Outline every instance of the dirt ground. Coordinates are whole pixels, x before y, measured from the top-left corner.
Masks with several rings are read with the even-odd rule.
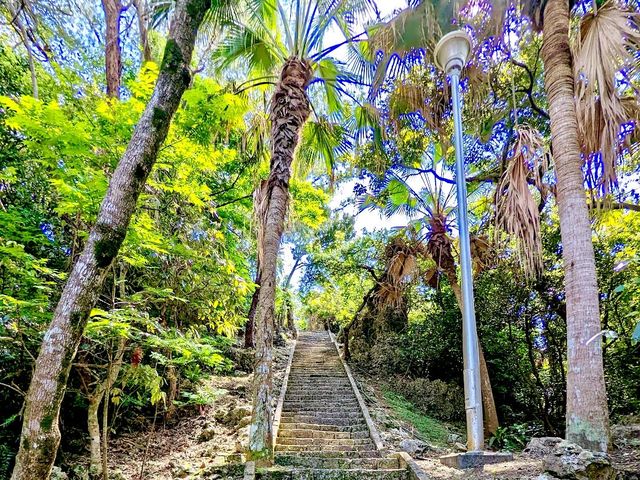
[[[542,459],[533,457],[523,453],[515,453],[512,461],[486,466],[480,469],[462,471],[445,466],[440,462],[439,458],[444,455],[461,451],[453,445],[440,446],[432,445],[424,452],[413,456],[419,466],[434,480],[536,480],[544,471]],[[415,430],[413,426],[399,419],[385,402],[376,382],[364,375],[356,373],[357,382],[368,406],[372,419],[381,435],[385,447],[391,450],[402,451],[400,444],[403,440],[421,440],[413,434]],[[640,480],[640,448],[628,448],[611,450],[610,455],[612,463],[618,474],[617,480]],[[455,436],[464,433],[452,429],[451,433]]]
[[[114,479],[131,480],[169,480],[198,477],[200,472],[206,471],[214,467],[242,461],[241,452],[245,451],[248,435],[248,415],[251,405],[251,375],[238,373],[232,376],[213,377],[208,381],[210,386],[225,391],[213,406],[204,408],[189,415],[182,414],[173,424],[168,424],[159,418],[154,428],[150,431],[113,436],[110,443],[110,470]],[[513,461],[489,466],[471,471],[461,471],[444,466],[439,461],[440,456],[457,451],[455,444],[443,445],[433,445],[414,457],[423,470],[434,480],[456,479],[479,480],[535,480],[543,471],[542,460],[523,454],[516,454]],[[393,451],[401,451],[400,443],[404,440],[420,440],[415,435],[413,426],[397,418],[371,380],[356,374],[361,391],[369,407],[372,418],[380,433],[386,448]],[[627,448],[613,451],[611,455],[615,467],[623,472],[617,480],[640,480],[640,449]],[[274,356],[275,361],[274,382],[274,408],[279,394],[291,347],[291,342],[286,347],[276,348]],[[85,458],[70,463],[78,465],[87,464]],[[461,433],[452,429],[451,433],[455,436]]]
[[[168,480],[187,477],[212,467],[242,460],[240,454],[245,450],[248,437],[248,418],[244,414],[251,411],[251,374],[238,374],[233,376],[213,377],[208,381],[211,387],[227,391],[212,406],[204,408],[190,416],[183,416],[173,425],[169,426],[159,419],[154,430],[145,433],[141,432],[113,437],[110,443],[110,469],[114,476],[129,480],[151,479],[156,480]],[[275,349],[274,358],[274,403],[277,402],[290,351],[290,345]]]

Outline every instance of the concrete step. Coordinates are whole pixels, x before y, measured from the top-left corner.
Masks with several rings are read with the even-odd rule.
[[[276,444],[275,454],[280,455],[294,455],[302,457],[334,458],[370,458],[381,457],[378,451],[373,449],[367,450],[359,450],[355,451],[351,450],[347,451],[343,450],[314,450],[310,449],[306,450],[293,450],[289,449],[279,450]]]
[[[340,438],[336,439],[300,437],[286,437],[278,436],[278,445],[286,446],[313,446],[311,445],[319,446],[323,448],[337,446],[354,447],[365,446],[372,447],[374,443],[369,439],[358,439]]]
[[[331,439],[368,439],[370,438],[368,430],[356,431],[357,432],[343,431],[344,432],[304,429],[291,429],[281,428],[278,433],[278,439],[283,438],[308,438]]]
[[[365,432],[369,436],[369,432],[368,428],[364,422],[352,426],[344,425],[319,424],[315,423],[281,423],[280,431],[295,430],[326,431],[329,432]]]
[[[283,466],[291,466],[322,469],[352,469],[356,468],[373,469],[396,469],[400,468],[399,461],[397,458],[381,458],[377,457],[361,458],[314,457],[309,457],[297,455],[289,455],[281,454],[275,456],[275,464]]]
[[[273,467],[268,469],[259,469],[255,478],[262,480],[406,480],[409,478],[406,470],[396,469],[325,469]]]

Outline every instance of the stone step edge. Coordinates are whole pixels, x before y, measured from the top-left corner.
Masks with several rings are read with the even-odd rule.
[[[278,439],[278,431],[280,426],[283,407],[287,389],[289,377],[297,345],[297,329],[295,335],[289,356],[287,366],[283,378],[280,395],[274,416],[272,427],[272,439]],[[254,473],[254,479],[255,477],[255,471]]]
[[[376,427],[372,420],[367,407],[361,394],[360,393],[350,368],[340,353],[339,347],[334,335],[331,331],[328,331],[328,335],[336,350],[338,356],[348,378],[361,409],[370,433],[371,438],[377,450],[380,451],[382,456],[384,456],[384,446]]]

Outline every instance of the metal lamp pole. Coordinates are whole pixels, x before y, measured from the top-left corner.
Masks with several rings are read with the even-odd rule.
[[[472,452],[484,450],[483,418],[479,361],[479,349],[475,314],[469,232],[466,181],[464,160],[461,109],[459,90],[460,75],[470,53],[470,38],[464,31],[455,31],[444,36],[438,43],[435,50],[436,65],[450,76],[455,130],[454,137],[456,160],[456,188],[461,258],[463,310],[463,349],[465,402],[467,429],[467,449]]]

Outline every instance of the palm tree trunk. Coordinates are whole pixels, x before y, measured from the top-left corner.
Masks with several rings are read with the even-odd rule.
[[[274,320],[277,260],[289,199],[289,182],[291,174],[291,166],[302,128],[311,112],[306,90],[312,74],[309,64],[304,60],[292,56],[284,65],[270,105],[271,134],[271,165],[269,178],[262,186],[258,197],[259,226],[258,245],[261,282],[255,324],[256,355],[252,420],[249,437],[249,455],[251,459],[271,462],[273,451],[272,418],[272,353],[275,324]]]
[[[493,435],[499,427],[499,422],[489,374],[485,359],[481,342],[478,337],[478,343],[480,370],[481,390],[483,409],[484,431],[487,436]],[[461,289],[456,277],[455,272],[447,272],[446,275],[456,297],[462,315],[464,315],[463,308],[463,299]]]
[[[176,4],[160,73],[152,96],[135,129],[128,147],[114,172],[95,224],[92,228],[83,251],[72,269],[42,343],[25,403],[20,446],[11,480],[48,479],[55,459],[60,440],[58,418],[71,366],[90,312],[94,305],[105,276],[123,241],[139,195],[156,160],[159,149],[166,137],[171,119],[190,80],[189,67],[197,31],[210,4],[210,0],[179,0]]]
[[[597,282],[591,229],[586,198],[574,97],[574,80],[569,39],[569,9],[568,0],[548,0],[544,14],[542,59],[545,67],[545,87],[548,98],[552,143],[557,179],[557,196],[564,261],[567,317],[567,341],[568,351],[566,439],[590,450],[606,451],[608,447],[609,423],[601,341],[600,337],[590,340],[601,331]]]
[[[102,0],[102,4],[105,17],[106,28],[105,39],[105,66],[107,90],[107,96],[115,98],[120,98],[119,90],[121,82],[122,66],[120,40],[120,33],[121,15],[123,10],[123,6],[121,0]]]

